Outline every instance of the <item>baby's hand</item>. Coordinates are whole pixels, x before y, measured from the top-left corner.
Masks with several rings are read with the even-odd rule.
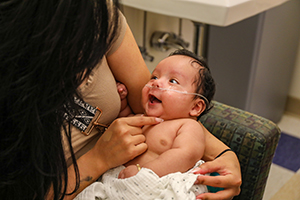
[[[123,179],[131,177],[137,174],[139,171],[138,167],[135,165],[130,165],[124,169],[120,172],[118,177],[119,179]]]
[[[117,82],[117,89],[121,99],[122,100],[126,98],[128,93],[127,89],[125,85],[119,82]]]
[[[120,112],[118,116],[119,117],[127,117],[133,114],[132,113],[132,112],[128,104],[127,99],[128,91],[126,87],[123,83],[119,82],[115,83],[117,84],[117,88],[121,101],[121,107]]]

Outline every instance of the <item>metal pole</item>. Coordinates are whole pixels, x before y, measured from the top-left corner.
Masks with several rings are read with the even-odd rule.
[[[143,30],[143,45],[142,43],[143,47],[144,48],[146,49],[146,31],[147,17],[147,13],[148,12],[144,11],[144,15]]]
[[[207,59],[208,49],[208,32],[209,26],[206,24],[197,22],[193,22],[194,24],[194,53]]]

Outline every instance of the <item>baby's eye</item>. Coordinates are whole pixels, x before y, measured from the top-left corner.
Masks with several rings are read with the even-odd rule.
[[[174,79],[170,79],[170,82],[174,84],[179,84],[179,82],[178,81]]]
[[[152,75],[151,80],[155,80],[158,79],[157,76],[153,76]]]

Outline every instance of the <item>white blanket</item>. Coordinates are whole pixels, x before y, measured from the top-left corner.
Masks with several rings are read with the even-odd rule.
[[[132,177],[124,179],[118,179],[118,175],[121,170],[124,169],[124,166],[120,166],[106,172],[102,177],[101,182],[96,182],[92,184],[80,193],[75,199],[80,200],[137,200],[141,199],[146,200],[165,200],[169,199],[176,200],[195,200],[197,195],[201,193],[207,192],[207,187],[204,185],[194,185],[198,175],[196,175],[190,172],[182,173],[178,172],[169,174],[160,178],[151,170],[143,167],[138,173],[138,174]],[[198,161],[194,168],[205,162],[203,161]]]

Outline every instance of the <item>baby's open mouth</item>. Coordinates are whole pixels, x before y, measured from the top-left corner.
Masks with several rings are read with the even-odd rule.
[[[153,95],[149,95],[149,101],[152,103],[161,103],[162,101],[158,99],[158,98]]]

